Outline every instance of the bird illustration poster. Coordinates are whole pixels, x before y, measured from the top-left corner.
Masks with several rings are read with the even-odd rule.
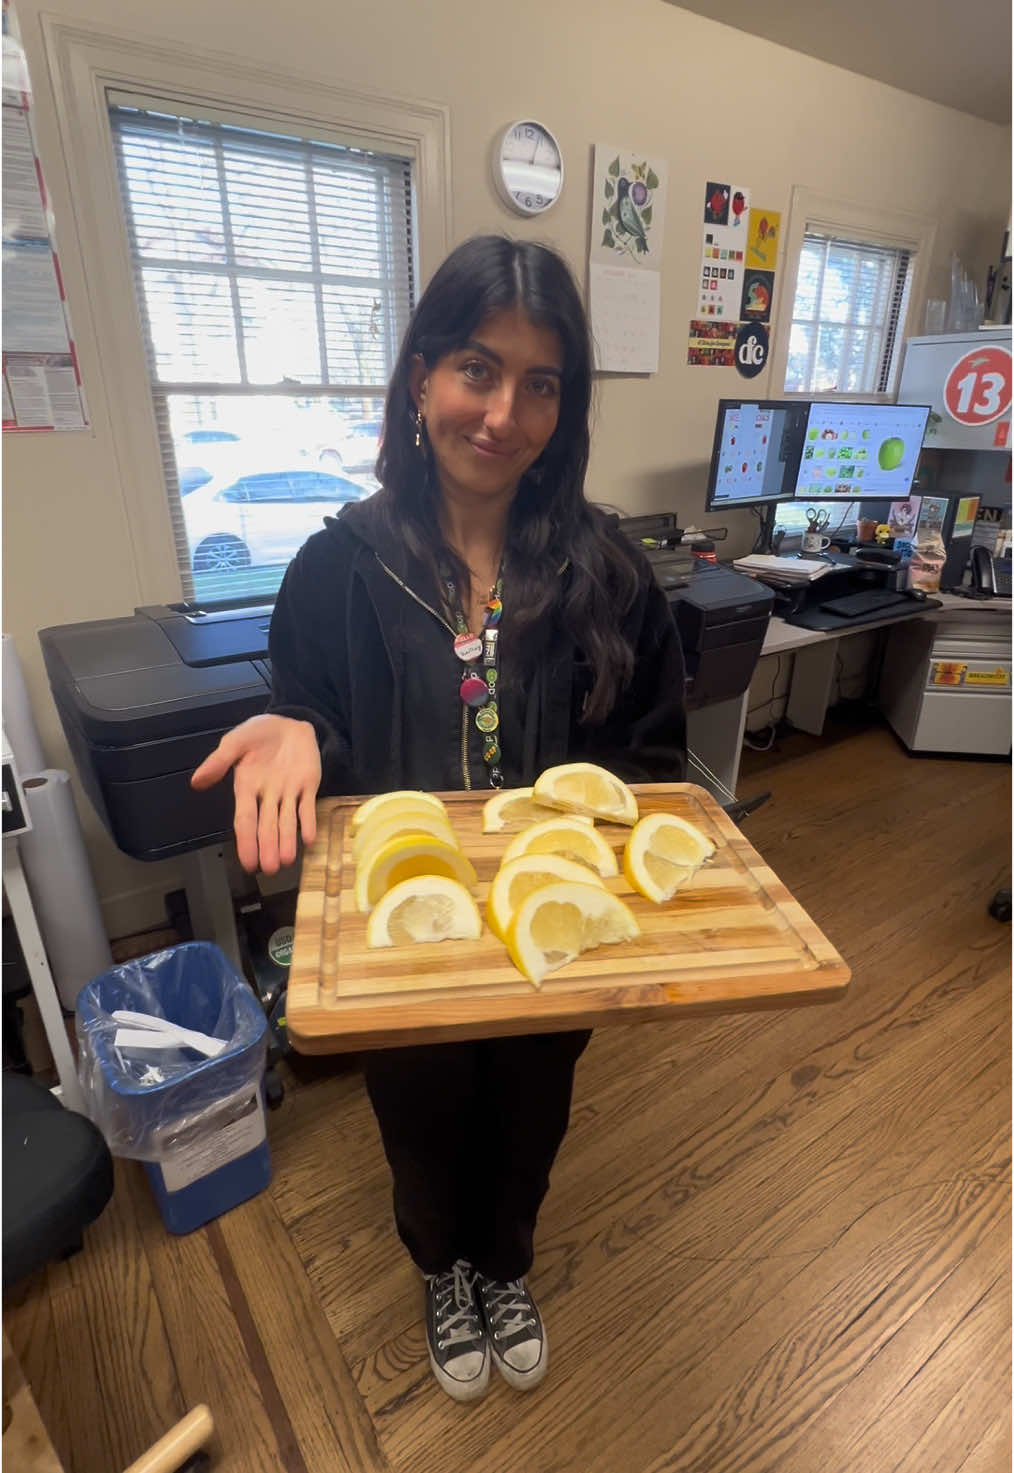
[[[667,166],[663,158],[601,144],[595,146],[589,253],[589,305],[597,371],[647,373],[657,372],[659,362],[661,265],[667,188]]]
[[[659,270],[662,254],[667,184],[667,166],[663,159],[598,144],[595,149],[592,236],[592,258],[603,264],[630,264]]]
[[[751,207],[749,217],[745,266],[765,270],[772,271],[776,268],[778,245],[781,229],[781,212]]]

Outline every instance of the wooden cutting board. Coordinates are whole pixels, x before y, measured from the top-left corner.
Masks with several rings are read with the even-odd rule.
[[[539,991],[515,969],[502,943],[484,926],[480,939],[370,950],[365,943],[366,917],[355,910],[349,820],[362,798],[333,798],[318,801],[318,838],[304,855],[286,1004],[287,1028],[294,1047],[304,1053],[352,1052],[375,1047],[589,1027],[648,1018],[831,1001],[841,996],[850,979],[849,967],[705,788],[690,784],[633,784],[641,814],[668,811],[696,824],[716,844],[716,855],[672,902],[659,906],[632,893],[622,876],[605,882],[630,905],[643,931],[635,941],[596,948],[545,978]],[[477,899],[481,912],[506,844],[518,828],[484,836],[480,817],[489,792],[441,794],[459,842],[478,872]],[[631,829],[600,823],[598,830],[620,855]]]

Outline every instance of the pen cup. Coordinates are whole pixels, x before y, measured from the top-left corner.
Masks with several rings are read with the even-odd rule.
[[[831,544],[831,538],[815,531],[807,531],[802,534],[802,551],[809,554],[816,555],[826,550]]]

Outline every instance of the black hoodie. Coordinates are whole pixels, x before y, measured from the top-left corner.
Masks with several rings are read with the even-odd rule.
[[[407,786],[436,791],[486,786],[473,721],[456,694],[461,670],[433,580],[389,530],[376,498],[349,505],[301,548],[285,574],[271,620],[272,712],[311,721],[319,738],[323,769],[321,795],[370,794]],[[580,651],[556,620],[548,635],[544,656],[526,689],[502,687],[500,735],[507,786],[528,786],[549,766],[573,760],[596,762],[626,781],[682,781],[685,771],[684,662],[670,608],[645,559],[635,556],[639,574],[638,595],[620,627],[637,654],[633,678],[602,725],[583,725],[579,718],[592,675]],[[510,618],[508,569],[504,621]],[[613,521],[608,534],[623,540]]]

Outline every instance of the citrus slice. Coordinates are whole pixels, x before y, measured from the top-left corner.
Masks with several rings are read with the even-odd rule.
[[[529,894],[521,903],[508,928],[506,943],[511,958],[520,971],[538,986],[545,974],[565,965],[582,952],[599,946],[631,940],[640,934],[637,922],[627,905],[603,886],[562,881],[543,886]]]
[[[452,939],[478,939],[481,933],[481,919],[475,901],[461,883],[444,875],[422,874],[401,881],[385,893],[370,914],[366,930],[366,942],[369,947],[399,946]]]
[[[634,824],[638,817],[637,800],[626,784],[601,767],[587,763],[570,763],[550,768],[543,772],[534,785],[533,798],[540,804],[613,822]]]
[[[364,823],[352,837],[352,858],[359,863],[367,854],[401,833],[416,832],[433,834],[457,845],[457,841],[446,814],[430,809],[410,809],[404,813],[385,808]]]
[[[367,800],[356,809],[351,818],[351,831],[355,833],[370,819],[384,810],[390,805],[395,809],[405,812],[411,808],[437,811],[446,813],[445,806],[441,800],[432,794],[418,790],[398,790],[392,792],[381,794]]]
[[[469,889],[476,883],[475,871],[470,862],[455,844],[437,836],[423,833],[404,833],[396,836],[364,858],[357,870],[354,891],[356,906],[362,912],[369,912],[388,890],[403,880],[424,874],[436,874],[455,879]]]
[[[715,846],[702,832],[688,822],[672,815],[657,813],[646,816],[635,827],[625,847],[623,859],[623,873],[631,887],[646,898],[656,902],[669,901],[679,888],[694,876],[703,863],[713,855]]]
[[[493,795],[483,806],[482,833],[499,832],[509,827],[515,828],[522,824],[529,824],[547,816],[545,808],[536,805],[532,799],[533,788],[529,787],[515,789],[502,789]]]
[[[585,865],[553,853],[529,853],[502,864],[490,888],[486,909],[487,923],[495,935],[504,940],[514,914],[524,899],[533,891],[544,885],[560,881],[569,881],[574,883],[602,885],[602,881]]]
[[[615,853],[598,832],[585,820],[576,815],[549,819],[533,825],[514,836],[505,849],[502,860],[504,864],[525,854],[557,854],[582,864],[601,876],[606,877],[618,874],[618,865]]]

